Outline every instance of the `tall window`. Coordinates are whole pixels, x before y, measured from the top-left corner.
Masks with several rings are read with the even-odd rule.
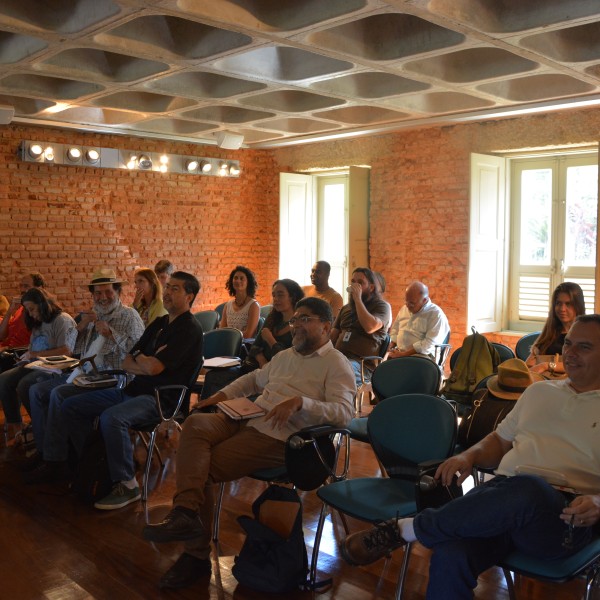
[[[596,256],[598,180],[597,154],[555,156],[547,158],[512,160],[511,181],[511,211],[510,294],[509,328],[516,330],[538,329],[547,316],[552,292],[559,283],[566,281],[578,283],[584,291],[587,312],[593,312]]]

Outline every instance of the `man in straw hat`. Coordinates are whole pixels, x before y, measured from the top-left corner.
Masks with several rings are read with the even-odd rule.
[[[120,296],[123,282],[111,268],[99,268],[92,275],[88,288],[92,296],[93,309],[81,313],[81,318],[77,326],[78,331],[74,354],[81,358],[93,356],[98,369],[120,369],[124,358],[144,332],[144,324],[136,310],[121,303]],[[68,437],[61,407],[65,398],[83,393],[87,390],[70,383],[81,372],[78,368],[75,373],[57,376],[32,386],[29,390],[33,431],[37,451],[23,466],[23,470],[35,469],[24,477],[27,483],[44,483],[67,477]]]
[[[495,468],[496,477],[438,509],[426,509],[413,518],[387,521],[373,529],[352,534],[343,541],[340,548],[343,557],[351,564],[369,564],[409,542],[417,541],[432,550],[427,599],[470,598],[480,573],[497,564],[514,548],[541,559],[554,559],[571,555],[589,542],[600,518],[600,314],[579,316],[567,334],[563,350],[563,361],[569,379],[534,383],[526,389],[514,408],[493,433],[464,452],[445,461],[437,470],[436,477],[447,486],[456,472],[460,484],[470,475],[474,466]],[[494,393],[513,393],[525,380],[525,373],[515,369],[508,380],[496,385]],[[572,489],[568,492],[553,485],[565,483]]]

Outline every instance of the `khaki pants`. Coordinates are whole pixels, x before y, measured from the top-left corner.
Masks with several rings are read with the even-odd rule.
[[[214,507],[213,488],[215,483],[235,480],[250,474],[258,469],[280,466],[285,463],[284,453],[285,442],[268,436],[247,425],[247,421],[241,422],[235,421],[220,413],[212,414],[195,413],[186,419],[181,437],[177,456],[176,475],[176,493],[174,499],[174,506],[181,506],[197,511],[205,527],[205,535],[186,543],[185,548],[187,552],[200,558],[207,558],[210,553],[210,544]]]

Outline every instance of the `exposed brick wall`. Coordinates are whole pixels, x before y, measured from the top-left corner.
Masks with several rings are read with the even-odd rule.
[[[429,285],[433,301],[442,306],[448,316],[452,330],[451,342],[454,348],[459,347],[468,330],[467,315],[467,286],[469,237],[470,153],[490,154],[510,151],[597,144],[600,130],[600,111],[595,109],[549,113],[542,115],[405,131],[385,135],[282,148],[274,152],[282,168],[298,171],[317,168],[332,168],[353,165],[370,165],[370,266],[384,274],[387,282],[386,297],[396,313],[402,303],[405,286],[415,279],[420,279]],[[516,337],[504,336],[498,340],[513,347]]]
[[[278,168],[270,151],[227,151],[211,146],[199,146],[121,136],[108,136],[12,125],[0,128],[0,292],[10,296],[16,293],[19,274],[39,269],[47,278],[49,287],[68,311],[78,310],[82,303],[89,303],[89,293],[85,287],[93,270],[98,266],[112,266],[132,283],[135,267],[152,266],[160,258],[168,258],[180,269],[192,272],[201,280],[203,289],[193,309],[211,308],[228,298],[223,284],[235,264],[244,264],[255,270],[259,282],[258,299],[263,304],[270,303],[270,284],[278,276]],[[39,164],[22,162],[17,157],[17,148],[22,139],[174,153],[241,160],[242,176],[237,179]],[[133,284],[124,288],[123,299],[129,303],[133,297]]]

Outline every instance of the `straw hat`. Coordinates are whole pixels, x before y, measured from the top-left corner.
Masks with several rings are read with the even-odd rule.
[[[515,358],[507,360],[499,364],[498,369],[498,374],[490,378],[486,383],[489,391],[495,396],[502,399],[517,400],[528,386],[537,381],[543,381],[546,379],[540,374],[530,371],[524,361]]]
[[[102,267],[95,270],[93,274],[90,283],[87,285],[99,285],[104,284],[123,283],[127,283],[127,281],[118,278],[115,271],[113,269]]]

